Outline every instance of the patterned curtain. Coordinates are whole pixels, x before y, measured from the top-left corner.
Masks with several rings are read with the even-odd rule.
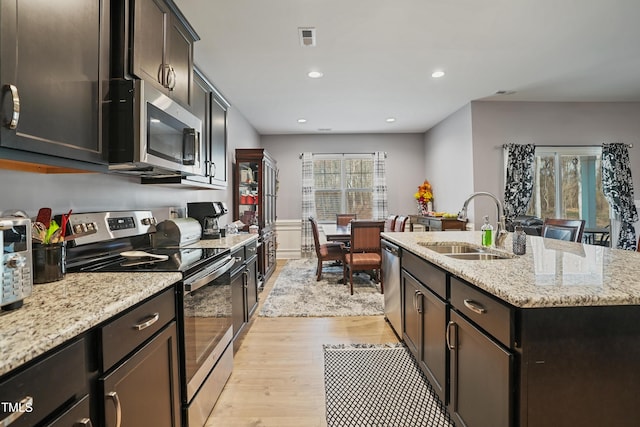
[[[386,180],[386,153],[382,152],[374,152],[373,173],[373,180],[372,215],[374,220],[384,220],[388,215],[387,187]]]
[[[613,143],[611,144],[603,144],[602,151],[602,177],[603,191],[606,198],[612,208],[616,220],[620,220],[620,229],[617,240],[616,248],[636,251],[637,244],[635,231],[633,223],[638,221],[638,214],[634,202],[634,192],[627,145],[620,143]]]
[[[311,224],[309,220],[309,216],[316,216],[315,196],[314,191],[313,160],[313,156],[311,152],[302,153],[302,208],[301,247],[301,254],[302,258],[311,258],[315,256],[315,245],[312,232]]]
[[[512,220],[516,217],[525,213],[532,195],[533,189],[533,171],[535,148],[534,144],[508,144],[505,148],[508,158],[507,162],[504,197],[504,215],[507,222]]]

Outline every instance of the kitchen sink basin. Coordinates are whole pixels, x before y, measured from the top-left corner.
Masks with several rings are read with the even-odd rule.
[[[443,254],[457,254],[478,253],[485,252],[483,248],[481,247],[463,243],[435,243],[419,242],[420,245],[425,247],[433,251]]]
[[[446,254],[446,256],[456,259],[465,260],[492,260],[507,259],[511,259],[511,256],[493,253],[481,252],[476,253],[456,253]]]
[[[418,242],[421,246],[444,255],[455,259],[468,260],[494,260],[515,258],[517,256],[506,253],[495,252],[483,247],[463,242]]]

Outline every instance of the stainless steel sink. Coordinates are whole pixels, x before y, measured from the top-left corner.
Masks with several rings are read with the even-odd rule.
[[[492,260],[509,259],[513,258],[512,256],[504,255],[493,253],[488,253],[466,253],[446,254],[447,257],[463,260]]]
[[[515,258],[517,256],[507,253],[495,252],[484,247],[463,242],[418,242],[421,246],[454,259],[469,260],[494,260]]]
[[[463,243],[437,243],[417,242],[422,246],[433,251],[444,254],[456,254],[479,253],[484,252],[484,249],[481,247]]]

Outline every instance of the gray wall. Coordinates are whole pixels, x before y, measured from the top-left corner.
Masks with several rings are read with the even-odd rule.
[[[447,185],[447,180],[457,173],[464,174],[465,179],[453,181],[466,191],[488,191],[503,198],[504,180],[504,162],[502,145],[506,143],[533,143],[539,145],[599,145],[605,142],[618,142],[631,143],[630,156],[636,198],[640,197],[640,103],[559,103],[535,102],[472,101],[469,108],[464,108],[443,121],[425,135],[426,153],[445,153],[450,160],[454,153],[458,161],[442,160],[447,167],[444,171],[433,166],[431,170],[438,173],[432,178],[437,201],[441,185]],[[490,202],[477,200],[472,213],[476,227],[480,226],[483,215],[488,214],[495,220],[495,208]],[[459,143],[459,151],[451,145],[456,136],[467,142],[466,119],[470,108],[472,144]],[[457,204],[444,206],[445,211],[461,205],[464,199],[452,186],[445,187],[458,199]],[[472,169],[472,188],[470,188],[465,168]],[[435,156],[428,156],[426,164],[430,163]],[[467,164],[470,157],[473,164]]]
[[[473,160],[472,132],[471,123],[471,108],[469,103],[427,132],[424,137],[425,145],[425,176],[432,185],[434,196],[434,210],[439,211],[457,213],[460,209],[465,198],[474,191]]]
[[[279,175],[279,189],[277,203],[277,215],[279,220],[292,220],[301,218],[301,165],[299,155],[303,152],[326,153],[372,153],[376,151],[387,151],[386,162],[389,210],[390,214],[415,214],[417,210],[413,194],[417,191],[417,187],[424,179],[424,143],[422,134],[346,134],[344,135],[270,135],[261,137],[261,145],[274,156],[278,163]]]
[[[67,212],[71,208],[77,212],[99,210],[152,209],[171,206],[186,206],[187,201],[226,201],[231,209],[232,203],[232,194],[233,168],[229,167],[229,188],[225,190],[195,190],[182,187],[178,190],[174,187],[139,184],[139,178],[102,174],[42,174],[0,170],[0,181],[2,185],[0,192],[0,210],[18,209],[25,210],[29,216],[35,216],[39,208],[46,206],[52,208],[54,214]],[[234,148],[253,148],[259,146],[259,135],[237,110],[230,108],[228,116],[229,125],[228,132],[228,158],[229,166],[234,160]],[[232,219],[230,214],[222,218],[221,223],[225,224]]]

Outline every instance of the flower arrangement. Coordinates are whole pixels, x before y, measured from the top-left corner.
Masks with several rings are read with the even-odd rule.
[[[418,191],[413,195],[417,202],[419,214],[424,215],[432,209],[430,205],[433,200],[433,194],[431,185],[427,179],[422,184],[418,186]]]

